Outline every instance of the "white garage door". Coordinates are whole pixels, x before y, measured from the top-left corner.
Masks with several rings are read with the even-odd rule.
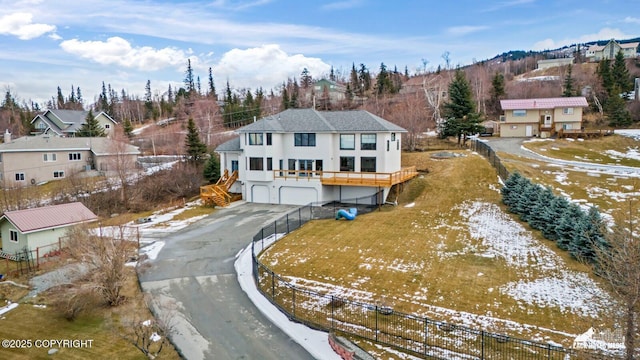
[[[257,203],[270,203],[269,189],[268,186],[264,185],[253,185],[251,188],[251,201]]]
[[[280,204],[303,205],[318,201],[318,194],[316,188],[290,187],[284,186],[280,188],[279,200]]]

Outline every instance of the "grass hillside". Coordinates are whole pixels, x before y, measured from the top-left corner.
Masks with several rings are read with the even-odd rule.
[[[274,245],[261,256],[262,262],[297,285],[320,292],[390,307],[394,310],[530,339],[556,342],[569,347],[575,335],[583,332],[595,323],[605,322],[608,303],[597,295],[605,297],[591,277],[588,268],[570,259],[568,255],[505,213],[500,201],[500,185],[495,171],[483,157],[466,151],[463,157],[440,160],[431,159],[428,153],[412,153],[403,155],[403,165],[429,170],[428,174],[415,179],[401,196],[399,206],[357,217],[354,221],[323,220],[310,222]],[[591,288],[590,293],[581,292],[580,288]]]

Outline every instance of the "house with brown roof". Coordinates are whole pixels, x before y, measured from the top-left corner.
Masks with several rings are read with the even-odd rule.
[[[33,251],[39,248],[58,243],[60,238],[65,236],[68,229],[72,226],[83,223],[95,221],[99,218],[79,201],[71,203],[5,212],[0,219],[0,257],[11,258],[25,249]],[[40,257],[45,256],[45,251],[37,252]]]
[[[561,130],[579,130],[582,126],[582,113],[584,108],[589,106],[585,97],[562,97],[556,98],[516,99],[500,100],[501,107],[504,113],[500,118],[500,137],[529,137],[538,136],[543,138],[551,136]]]

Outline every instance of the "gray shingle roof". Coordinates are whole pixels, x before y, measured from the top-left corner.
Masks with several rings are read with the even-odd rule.
[[[59,134],[76,132],[85,122],[88,111],[76,110],[72,110],[50,109],[41,114],[39,114],[30,122],[32,123],[36,121],[36,119],[40,119],[49,125],[52,129],[54,131]],[[104,112],[94,113],[94,117],[98,117],[100,114],[104,114],[108,119],[115,123],[115,121]]]
[[[64,137],[43,135],[37,136],[27,136],[15,139],[8,143],[4,143],[0,144],[0,153],[11,152],[36,152],[56,150],[67,150],[71,151],[90,150],[97,155],[104,155],[111,154],[117,151],[126,154],[139,154],[139,149],[133,145],[125,144],[125,148],[119,147],[115,151],[117,142],[105,137],[95,137],[91,138],[83,137],[74,137],[70,138]]]
[[[263,118],[253,123],[236,130],[240,133],[255,132],[271,132],[278,133],[301,132],[329,133],[349,131],[366,132],[407,132],[403,128],[375,115],[363,110],[341,111],[318,111],[311,109],[289,109],[280,113]]]
[[[215,150],[216,152],[235,151],[241,151],[240,144],[240,138],[239,136],[234,138],[219,145]]]

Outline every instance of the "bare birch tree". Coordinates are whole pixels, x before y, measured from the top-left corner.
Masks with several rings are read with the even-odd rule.
[[[624,216],[617,219],[611,231],[606,238],[606,246],[594,246],[597,258],[596,273],[607,282],[612,292],[623,308],[620,312],[624,323],[626,359],[633,360],[638,354],[637,334],[638,330],[638,316],[640,309],[640,237],[635,226],[638,220],[635,204],[630,201],[628,210]]]

